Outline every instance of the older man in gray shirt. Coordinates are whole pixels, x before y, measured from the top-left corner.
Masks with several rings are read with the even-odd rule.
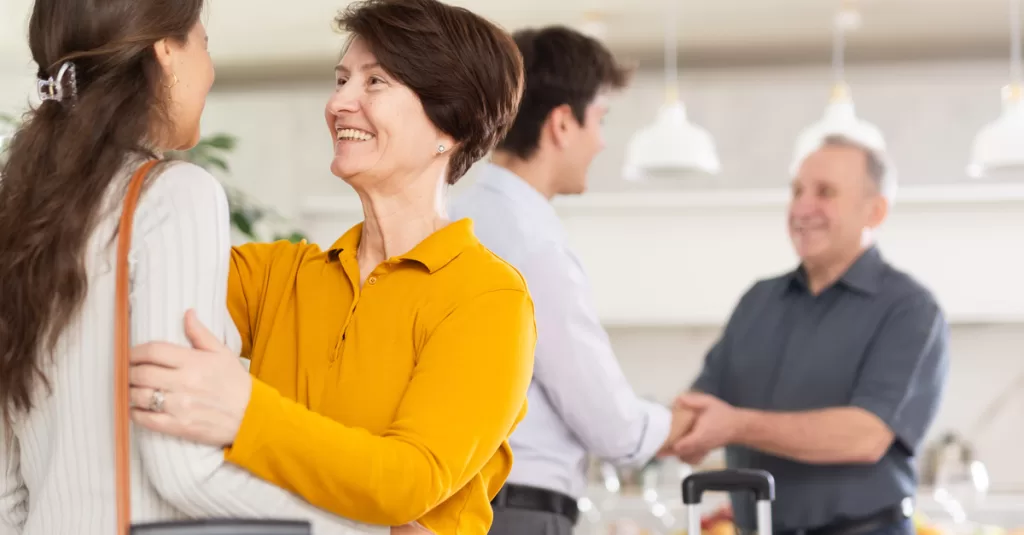
[[[891,189],[882,155],[841,137],[831,137],[806,158],[794,180],[788,223],[791,239],[802,264],[792,272],[756,283],[742,298],[689,393],[678,398],[677,404],[699,412],[693,429],[673,447],[681,457],[695,463],[712,449],[725,446],[728,467],[765,469],[774,475],[777,487],[773,527],[777,533],[805,535],[902,535],[914,532],[909,518],[917,481],[913,460],[937,411],[948,370],[948,326],[932,294],[910,276],[887,264],[869,235],[886,217]],[[752,500],[745,495],[732,496],[738,527],[753,528],[755,520]]]

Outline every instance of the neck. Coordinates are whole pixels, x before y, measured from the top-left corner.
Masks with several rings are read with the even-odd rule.
[[[502,151],[496,151],[491,158],[491,163],[502,167],[515,174],[550,201],[557,193],[556,180],[557,174],[550,165],[544,162],[544,158],[536,156],[530,159],[523,159],[510,153]]]
[[[445,185],[443,172],[409,180],[387,180],[389,184],[402,183],[406,184],[398,188],[355,188],[363,207],[364,219],[357,256],[361,270],[367,273],[385,260],[405,254],[433,233],[448,224],[445,202]]]
[[[811,293],[816,295],[836,282],[856,261],[866,250],[871,244],[863,244],[858,248],[849,250],[840,256],[823,262],[804,261],[803,266],[806,273]]]

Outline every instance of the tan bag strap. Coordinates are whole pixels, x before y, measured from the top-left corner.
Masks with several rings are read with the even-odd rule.
[[[128,186],[119,223],[116,266],[115,358],[114,388],[115,444],[115,466],[117,498],[117,535],[129,535],[131,518],[130,489],[130,452],[129,362],[130,340],[129,295],[129,268],[128,259],[131,243],[134,215],[144,181],[158,160],[152,160],[145,163],[135,172]]]

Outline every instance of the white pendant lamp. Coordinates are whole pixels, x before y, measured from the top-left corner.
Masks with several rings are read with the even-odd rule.
[[[885,151],[886,146],[884,137],[879,128],[857,116],[850,90],[845,81],[844,58],[846,33],[859,25],[860,20],[857,12],[845,4],[839,11],[834,22],[833,69],[835,80],[831,97],[821,119],[804,129],[797,138],[790,167],[790,173],[795,174],[806,157],[819,148],[825,139],[830,136],[842,136],[881,153]]]
[[[1021,71],[1021,21],[1020,0],[1010,0],[1011,58],[1011,83],[1002,90],[1002,113],[996,120],[983,127],[974,139],[971,151],[970,163],[967,167],[968,176],[975,179],[992,178],[1004,171],[1024,171],[1024,88]]]
[[[676,14],[676,0],[667,0],[670,6],[666,18],[665,53],[665,77],[667,96],[665,103],[661,106],[653,123],[643,128],[633,135],[626,148],[626,158],[623,172],[626,180],[639,180],[653,178],[678,178],[695,175],[714,175],[720,173],[721,167],[714,140],[706,130],[688,121],[686,108],[678,94]]]

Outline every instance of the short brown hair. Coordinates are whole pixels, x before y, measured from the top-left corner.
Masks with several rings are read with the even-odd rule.
[[[452,185],[466,173],[473,164],[487,154],[506,133],[515,117],[523,89],[523,66],[522,59],[510,35],[494,24],[463,8],[450,6],[435,0],[365,0],[351,5],[334,20],[338,28],[364,40],[384,70],[410,88],[420,99],[427,116],[435,126],[454,138],[457,144],[451,155],[447,180]]]
[[[628,85],[633,69],[617,63],[611,52],[597,40],[564,26],[551,26],[546,28],[521,30],[514,34],[514,39],[523,57],[526,80],[526,86],[518,114],[512,127],[504,139],[498,144],[498,148],[524,159],[531,157],[538,147],[542,127],[553,109],[568,104],[579,124],[584,125],[586,109],[602,88],[620,89]]]

